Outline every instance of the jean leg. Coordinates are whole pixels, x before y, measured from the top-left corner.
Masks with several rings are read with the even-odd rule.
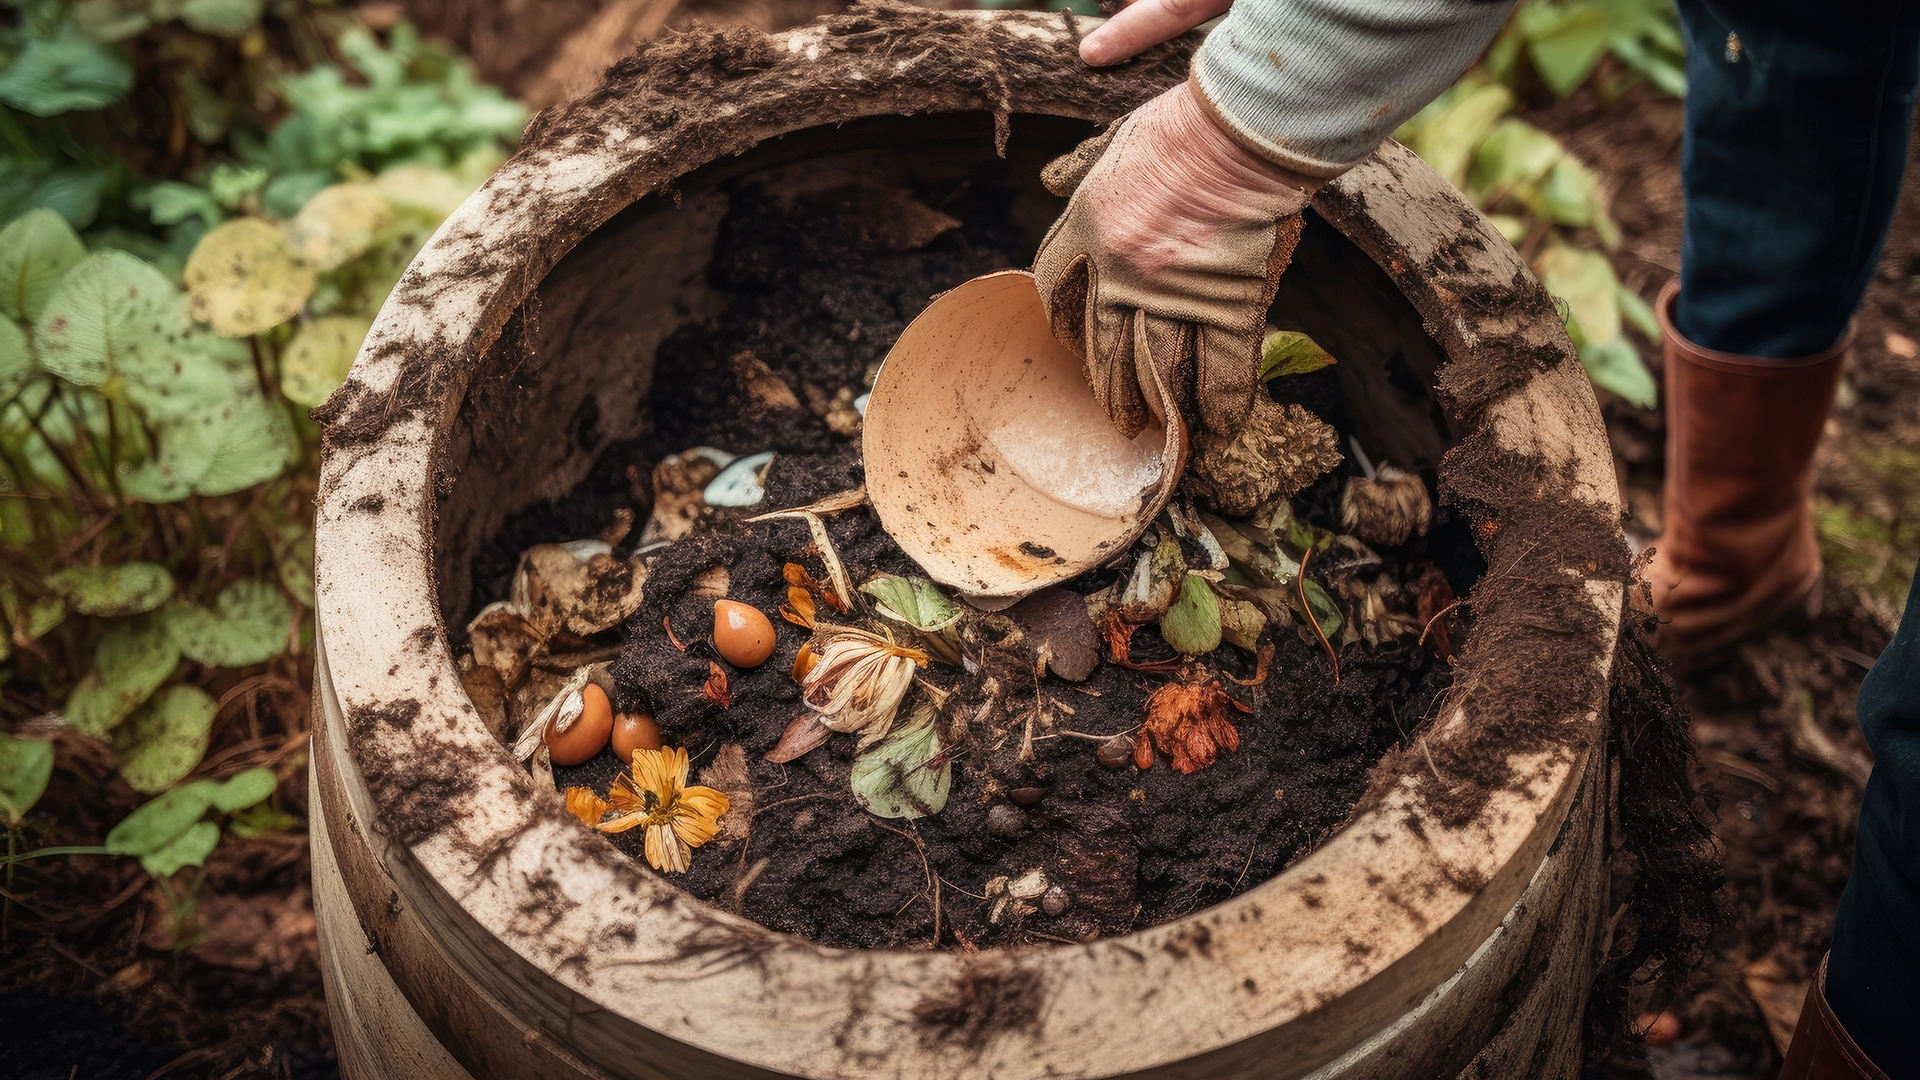
[[[1875,268],[1898,199],[1920,69],[1920,0],[1676,0],[1687,39],[1689,87],[1683,173],[1686,202],[1677,328],[1693,342],[1722,352],[1787,359],[1823,351],[1843,334]]]
[[[1827,996],[1837,1018],[1872,1060],[1892,1077],[1920,1077],[1920,575],[1918,571],[1898,633],[1864,680],[1858,699],[1858,717],[1876,761],[1862,802],[1852,875],[1839,904],[1828,971]]]

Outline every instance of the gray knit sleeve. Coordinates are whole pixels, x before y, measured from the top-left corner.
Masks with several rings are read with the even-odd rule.
[[[1320,177],[1336,176],[1368,154],[1399,125],[1456,80],[1499,31],[1513,0],[1237,0],[1227,16],[1209,35],[1194,64],[1193,84],[1216,118],[1245,146],[1289,170]]]

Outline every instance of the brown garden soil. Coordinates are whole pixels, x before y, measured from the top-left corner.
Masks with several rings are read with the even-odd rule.
[[[687,536],[654,556],[643,608],[627,622],[614,706],[654,714],[668,744],[687,747],[699,771],[732,742],[744,747],[751,792],[749,835],[700,848],[681,884],[697,896],[780,930],[838,947],[953,947],[1083,941],[1162,923],[1260,884],[1345,820],[1384,751],[1417,729],[1450,673],[1409,636],[1395,645],[1342,647],[1338,680],[1326,649],[1301,626],[1271,631],[1275,655],[1263,678],[1254,653],[1227,645],[1205,657],[1212,679],[1238,700],[1239,749],[1186,776],[1171,770],[1164,752],[1151,770],[1095,760],[1099,740],[1138,728],[1148,694],[1171,679],[1104,662],[1083,682],[1036,675],[1028,646],[995,647],[1010,631],[1036,638],[1041,628],[1025,604],[977,623],[976,671],[932,663],[920,677],[953,696],[940,726],[954,735],[951,794],[941,812],[912,821],[867,814],[848,789],[857,737],[843,733],[789,764],[763,760],[793,720],[808,715],[790,669],[809,631],[776,619],[779,644],[766,664],[746,670],[721,662],[730,703],[718,708],[705,692],[717,655],[706,639],[715,601],[696,584],[714,566],[728,569],[727,595],[773,615],[786,599],[785,563],[827,578],[807,525],[794,519],[747,523],[750,513],[812,503],[861,483],[858,433],[835,434],[816,410],[756,406],[729,370],[731,358],[749,352],[803,397],[817,401],[861,382],[929,296],[984,271],[1030,259],[1006,213],[1013,189],[995,181],[996,165],[951,190],[922,194],[964,224],[921,248],[892,251],[841,191],[788,203],[747,184],[733,188],[709,275],[734,298],[726,313],[669,337],[657,359],[652,433],[611,460],[617,470],[644,479],[663,455],[705,444],[743,453],[775,449],[764,502],[749,510],[711,510]],[[855,584],[875,573],[918,573],[865,506],[828,516],[830,538]],[[558,522],[584,520],[607,496],[590,481],[574,498],[517,515],[480,562],[503,568],[522,544],[573,539],[552,532]],[[986,883],[1040,868],[1054,887],[1049,903],[1003,904]],[[577,769],[556,769],[557,781],[605,792],[621,765],[609,749]],[[1409,583],[1426,569],[1429,537],[1387,552],[1387,573]],[[1330,528],[1332,477],[1295,501],[1302,518]],[[1176,655],[1146,626],[1133,640],[1134,663],[1172,662]],[[1067,588],[1089,593],[1118,579],[1111,569],[1077,579]],[[1078,596],[1066,597],[1088,646],[1097,636]],[[615,835],[616,846],[641,859],[642,831]],[[500,597],[498,577],[479,588],[476,605]],[[1339,392],[1328,371],[1315,378],[1317,397]],[[821,618],[853,621],[821,605]],[[1456,529],[1433,534],[1467,544]]]
[[[1793,619],[1739,647],[1695,663],[1680,682],[1693,717],[1698,780],[1718,795],[1716,835],[1723,852],[1730,923],[1712,943],[1705,964],[1672,999],[1642,993],[1642,1010],[1670,1009],[1682,1024],[1678,1044],[1647,1049],[1644,1061],[1618,1061],[1612,1075],[1678,1080],[1772,1080],[1812,975],[1827,946],[1838,899],[1849,873],[1857,807],[1870,761],[1854,717],[1855,696],[1866,670],[1891,638],[1920,544],[1914,518],[1920,491],[1920,339],[1920,183],[1910,159],[1907,185],[1889,243],[1858,318],[1855,351],[1823,451],[1816,501],[1829,573],[1820,615]],[[1641,85],[1610,102],[1591,89],[1527,117],[1559,135],[1607,180],[1624,239],[1613,260],[1623,281],[1649,300],[1678,271],[1682,201],[1679,176],[1682,105]],[[1604,407],[1632,517],[1628,529],[1644,540],[1656,535],[1664,458],[1661,416],[1609,399]],[[1658,372],[1659,350],[1642,341],[1643,354]]]

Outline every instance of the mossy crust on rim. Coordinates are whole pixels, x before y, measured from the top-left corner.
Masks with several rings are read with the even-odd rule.
[[[1606,784],[1600,734],[1625,582],[1622,558],[1593,558],[1598,540],[1549,529],[1526,558],[1539,580],[1579,583],[1565,594],[1520,591],[1479,619],[1500,624],[1505,656],[1467,645],[1461,672],[1531,665],[1550,643],[1569,673],[1567,698],[1539,703],[1562,738],[1536,753],[1511,755],[1507,776],[1463,827],[1450,826],[1413,773],[1382,786],[1372,808],[1292,868],[1245,896],[1136,935],[1038,954],[986,952],[978,956],[822,950],[697,903],[588,836],[511,761],[460,689],[434,584],[437,516],[455,486],[448,434],[490,383],[540,388],[548,358],[498,341],[516,314],[527,337],[534,290],[565,254],[616,213],[705,164],[799,130],[882,114],[973,111],[1002,119],[1033,112],[1104,122],[1184,76],[1186,44],[1116,72],[1080,70],[1068,19],[1036,13],[945,13],[877,4],[778,37],[706,31],[671,38],[616,69],[608,89],[536,119],[526,146],[448,221],[396,287],[345,387],[316,414],[326,425],[316,576],[329,747],[353,822],[446,963],[514,1015],[546,1018],[596,1070],[631,1074],[634,1061],[666,1060],[699,1075],[907,1076],[1300,1075],[1328,1062],[1373,1032],[1396,1041],[1398,1061],[1421,1062],[1434,1031],[1387,1029],[1451,979],[1494,979],[1516,999],[1553,995],[1592,963],[1600,898],[1592,861],[1552,862],[1548,851],[1591,851]],[[1547,468],[1475,486],[1481,520],[1549,522],[1573,502],[1616,545],[1618,496],[1593,394],[1562,328],[1510,247],[1415,157],[1391,144],[1325,190],[1315,206],[1398,283],[1451,363],[1441,374],[1456,430]],[[1505,921],[1529,919],[1514,901],[1549,870],[1563,890],[1557,926],[1526,922],[1527,942],[1552,934],[1565,955],[1549,965],[1467,963]],[[1471,696],[1436,720],[1430,749],[1483,739]],[[1145,1040],[1114,1039],[1114,1016],[1155,1015],[1171,1001],[1183,1014]],[[1586,602],[1593,623],[1536,625],[1535,602]],[[1018,987],[1019,1008],[980,1005],[986,987]],[[955,1027],[952,1037],[924,1038],[928,1023]],[[1538,967],[1538,992],[1514,983]]]

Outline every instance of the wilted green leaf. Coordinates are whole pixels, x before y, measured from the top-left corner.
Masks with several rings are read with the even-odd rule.
[[[266,661],[285,650],[294,614],[283,592],[274,583],[258,580],[241,580],[225,588],[217,599],[213,612],[180,600],[169,606],[164,614],[169,630],[183,655],[203,664],[228,667],[241,667]]]
[[[205,754],[217,702],[200,688],[178,683],[163,689],[115,731],[114,745],[121,762],[120,773],[136,791],[157,792],[173,786],[191,772]]]
[[[142,0],[79,0],[70,8],[75,26],[91,40],[104,44],[111,44],[128,39],[149,28],[153,22],[146,2]]]
[[[869,812],[884,818],[915,819],[936,814],[944,807],[951,791],[951,761],[928,767],[941,751],[931,711],[924,709],[908,727],[890,734],[871,750],[854,760],[849,783],[857,802]]]
[[[229,829],[233,834],[243,837],[253,837],[286,834],[299,829],[303,822],[298,816],[263,805],[257,805],[237,812],[229,821]]]
[[[100,738],[116,727],[153,694],[178,665],[179,651],[159,619],[146,619],[114,626],[105,634],[96,649],[94,669],[81,679],[67,700],[64,712],[68,725],[82,733]]]
[[[1322,634],[1331,640],[1338,634],[1344,624],[1344,615],[1321,585],[1309,577],[1301,580],[1311,612]]]
[[[1530,231],[1530,227],[1526,219],[1514,214],[1492,213],[1486,215],[1488,221],[1511,245],[1518,246],[1523,242]]]
[[[1603,253],[1552,240],[1536,260],[1535,268],[1543,287],[1550,293],[1566,302],[1569,313],[1569,330],[1577,348],[1601,344],[1620,338],[1621,318],[1618,302],[1619,284],[1611,264]]]
[[[1531,34],[1527,53],[1542,81],[1560,97],[1568,97],[1583,84],[1606,52],[1613,34],[1604,13],[1591,7],[1565,9],[1554,25]]]
[[[34,601],[26,610],[23,619],[15,623],[16,630],[24,630],[25,637],[30,640],[38,639],[62,623],[71,610],[66,600],[59,596],[47,596]]]
[[[1597,176],[1582,163],[1570,155],[1563,155],[1536,186],[1522,194],[1523,201],[1534,211],[1560,224],[1575,227],[1592,227],[1607,247],[1616,247],[1620,239],[1617,227],[1611,219]]]
[[[17,738],[0,731],[0,818],[9,824],[18,824],[38,801],[48,785],[54,762],[54,750],[50,742]]]
[[[1493,202],[1519,187],[1532,184],[1544,177],[1565,154],[1564,148],[1554,136],[1524,121],[1510,117],[1496,124],[1475,155],[1470,174],[1472,187]]]
[[[344,381],[370,325],[368,320],[353,316],[327,316],[302,325],[282,356],[281,389],[288,399],[299,405],[309,407],[318,405]]]
[[[105,567],[75,567],[55,572],[48,577],[48,584],[77,611],[83,614],[101,616],[131,615],[153,610],[168,600],[174,593],[174,579],[166,568],[153,563],[134,561]]]
[[[1617,336],[1611,340],[1581,348],[1580,357],[1594,383],[1638,406],[1651,409],[1657,404],[1657,384],[1636,348],[1625,337]]]
[[[290,224],[289,237],[294,249],[307,260],[322,270],[334,269],[368,250],[378,232],[393,216],[393,206],[371,183],[352,182],[333,185],[321,191],[308,200]]]
[[[33,359],[25,332],[10,319],[0,317],[0,400],[11,398],[27,380],[33,369]]]
[[[277,786],[277,780],[272,771],[264,768],[254,768],[237,774],[218,784],[211,793],[211,805],[222,812],[233,813],[256,804],[271,796]]]
[[[52,116],[71,111],[99,110],[123,97],[133,86],[133,71],[127,60],[118,52],[72,32],[53,39],[29,39],[25,47],[0,73],[0,101],[37,116]]]
[[[924,632],[933,633],[949,627],[960,619],[963,611],[942,593],[931,581],[915,576],[880,575],[862,584],[859,589],[875,599],[877,609],[882,616],[906,624]]]
[[[205,235],[187,260],[184,277],[191,300],[190,313],[225,337],[244,337],[283,323],[297,313],[312,293],[317,281],[314,268],[297,257],[282,230],[259,218],[241,218],[224,224]]]
[[[1222,621],[1217,599],[1205,578],[1189,573],[1184,579],[1180,592],[1159,623],[1161,635],[1172,648],[1185,655],[1195,655],[1208,652],[1219,647],[1222,633]]]
[[[169,338],[189,328],[178,289],[155,268],[121,251],[103,251],[90,256],[69,271],[43,308],[38,323],[39,360],[43,368],[76,385],[98,387],[125,367],[162,368],[172,356]]]
[[[168,844],[153,853],[141,856],[141,866],[150,874],[156,877],[168,876],[184,868],[201,866],[218,845],[220,833],[217,825],[202,821],[194,824]]]
[[[85,247],[64,217],[50,209],[38,208],[21,215],[0,232],[0,312],[24,321],[36,319],[66,273],[86,257]]]
[[[1310,373],[1336,363],[1335,359],[1303,332],[1282,330],[1269,333],[1265,336],[1262,346],[1262,361],[1259,376],[1262,381],[1277,377]]]

